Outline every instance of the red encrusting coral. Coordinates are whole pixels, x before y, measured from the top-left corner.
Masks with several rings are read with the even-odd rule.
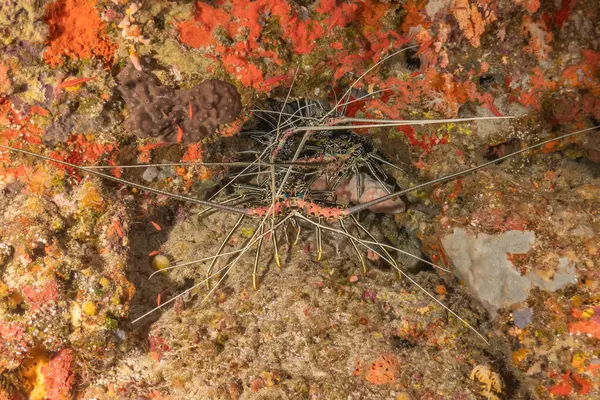
[[[12,355],[19,361],[23,359],[30,345],[25,337],[26,332],[26,328],[24,324],[20,322],[11,322],[0,319],[0,353],[2,353],[4,357],[0,361],[0,371],[8,366],[7,362]]]
[[[73,371],[73,364],[74,358],[72,349],[63,349],[51,358],[49,364],[43,367],[41,371],[44,378],[44,384],[46,391],[47,397],[54,400],[71,399],[72,397],[71,393],[75,380],[75,375]]]
[[[392,5],[366,0],[356,0],[342,3],[331,0],[321,0],[310,10],[317,18],[300,19],[295,10],[284,0],[271,1],[261,0],[253,2],[230,2],[222,0],[212,5],[200,2],[196,4],[196,13],[193,20],[178,23],[181,42],[195,48],[213,48],[228,72],[246,86],[252,86],[256,91],[266,92],[278,86],[291,83],[292,68],[281,69],[284,63],[275,52],[266,49],[273,39],[262,37],[263,29],[268,18],[276,18],[282,29],[282,37],[291,44],[293,52],[300,55],[312,52],[318,40],[325,38],[334,28],[357,24],[363,35],[356,38],[361,44],[358,51],[349,52],[342,41],[336,41],[331,44],[333,51],[327,54],[315,67],[320,70],[325,66],[332,71],[334,81],[341,80],[347,73],[362,74],[369,62],[378,62],[384,53],[414,40],[420,45],[418,54],[422,62],[422,69],[414,73],[408,80],[390,76],[384,81],[376,74],[364,78],[356,87],[377,87],[381,89],[390,89],[390,93],[364,103],[364,109],[378,111],[389,118],[400,119],[400,110],[428,95],[432,100],[433,109],[450,117],[455,117],[461,105],[469,101],[475,101],[490,109],[495,115],[500,116],[490,93],[480,93],[472,78],[478,77],[473,70],[466,80],[459,81],[451,73],[440,73],[437,69],[438,57],[432,47],[434,40],[428,30],[431,24],[424,12],[425,2],[410,1],[402,6],[407,13],[400,31],[408,36],[401,36],[398,32],[384,28],[381,21]],[[412,127],[400,127],[399,131],[406,136],[410,144],[429,152],[434,145],[448,143],[448,134],[418,135]],[[482,2],[482,6],[471,8],[471,12],[481,16],[488,23],[494,20],[494,11]],[[225,34],[235,41],[233,45],[223,46],[217,38],[220,34]],[[477,41],[482,32],[477,31],[470,39]],[[355,104],[350,111],[356,113],[359,109]],[[267,78],[264,73],[276,72]]]
[[[485,26],[496,20],[495,14],[491,7],[488,7],[486,1],[471,3],[467,0],[455,0],[452,8],[452,12],[461,30],[473,47],[479,47],[481,43],[480,37],[485,32]]]
[[[553,47],[549,46],[553,39],[553,34],[548,28],[544,20],[535,21],[528,15],[523,15],[521,27],[523,37],[528,40],[529,45],[524,48],[525,52],[530,53],[540,60],[546,60]]]
[[[167,343],[166,339],[158,335],[151,334],[149,337],[150,352],[153,357],[156,361],[160,361],[164,354],[165,353],[171,351],[171,347]]]
[[[515,3],[518,4],[523,5],[529,13],[535,13],[540,7],[540,0],[515,0]]]
[[[12,102],[8,99],[0,97],[0,124],[2,134],[0,137],[0,144],[8,144],[9,140],[20,138],[26,142],[32,144],[41,144],[43,131],[39,128],[31,121],[31,117],[38,115],[44,116],[48,114],[48,111],[38,106],[29,107],[28,112],[20,112],[16,110]]]
[[[475,76],[474,70],[470,72],[467,79],[463,81],[457,80],[451,73],[439,73],[433,65],[413,74],[407,79],[402,79],[395,77],[389,77],[384,80],[377,76],[368,76],[364,78],[364,85],[386,91],[379,98],[371,99],[360,103],[362,109],[367,110],[370,117],[380,117],[384,116],[390,119],[402,119],[401,111],[418,102],[425,100],[429,109],[442,113],[447,117],[456,117],[460,106],[468,102],[475,102],[490,110],[496,116],[502,115],[495,107],[493,98],[491,93],[482,93],[478,91],[478,86],[472,81]],[[410,145],[421,148],[426,152],[430,151],[435,145],[448,143],[449,139],[448,133],[419,134],[410,126],[401,126],[397,128],[407,139]],[[350,110],[354,115],[358,110],[356,105]]]
[[[395,383],[399,372],[399,360],[394,354],[388,353],[382,354],[382,355],[372,363],[365,375],[365,379],[370,383],[379,385],[388,383],[391,384]]]
[[[55,159],[77,165],[83,166],[96,163],[104,156],[110,156],[111,152],[116,149],[116,145],[105,143],[99,143],[83,134],[76,134],[71,136],[62,150],[54,150],[49,156]],[[61,164],[54,163],[56,169],[68,171],[75,174],[75,169]],[[117,168],[112,170],[116,175],[120,174]],[[76,179],[82,179],[80,177]]]
[[[566,397],[570,395],[574,391],[579,395],[585,395],[589,394],[592,389],[592,383],[580,375],[572,371],[568,371],[561,376],[557,383],[552,386],[548,388],[548,392],[556,396]]]
[[[28,285],[21,288],[21,290],[29,306],[33,311],[55,303],[60,297],[58,282],[53,279],[42,285]]]
[[[43,56],[47,63],[54,67],[64,63],[64,56],[76,60],[89,58],[93,56],[101,57],[106,63],[111,60],[116,49],[116,45],[109,40],[105,32],[105,25],[100,18],[95,7],[97,0],[59,0],[49,4],[46,13],[46,19],[50,28],[49,44]]]
[[[561,0],[561,7],[556,11],[552,17],[554,23],[560,30],[569,17],[577,1],[578,0]]]
[[[573,334],[585,334],[596,339],[600,339],[600,306],[596,306],[598,307],[593,307],[593,312],[594,316],[588,320],[589,319],[584,318],[583,313],[578,309],[574,309],[572,312],[572,316],[579,320],[574,322],[569,323],[569,332]]]
[[[569,65],[558,76],[550,78],[546,76],[540,67],[534,67],[530,72],[526,80],[519,84],[512,84],[511,79],[507,79],[507,86],[512,88],[510,97],[511,101],[516,101],[532,109],[541,111],[543,99],[559,91],[561,92],[561,103],[553,108],[553,118],[550,122],[554,125],[563,124],[574,122],[579,126],[584,126],[583,122],[590,116],[600,119],[600,83],[596,78],[600,70],[600,53],[587,49],[581,49],[582,63]],[[579,93],[573,92],[573,88],[579,89]]]
[[[203,151],[201,147],[201,143],[196,143],[188,145],[187,150],[182,159],[182,162],[197,162],[202,160],[202,155]]]
[[[71,150],[70,155],[66,160],[74,164],[93,163],[97,162],[101,156],[109,153],[115,149],[114,144],[102,144],[89,139],[83,134],[75,135],[67,142]]]
[[[231,24],[229,19],[230,17],[227,12],[202,2],[196,2],[196,12],[193,20],[183,22],[178,24],[179,36],[181,41],[192,48],[200,48],[216,44],[216,40],[212,32],[219,26],[229,33],[229,28]]]
[[[380,32],[379,18],[389,9],[389,5],[383,5],[372,0],[355,0],[348,2],[338,2],[334,0],[321,0],[313,10],[317,17],[304,19],[284,0],[259,0],[252,2],[230,2],[221,0],[212,5],[201,2],[196,3],[196,12],[193,20],[181,22],[177,25],[180,41],[193,48],[214,48],[226,70],[244,85],[253,87],[257,91],[266,92],[289,81],[293,70],[289,68],[281,68],[284,64],[277,52],[269,49],[277,44],[262,36],[263,28],[267,19],[272,18],[277,21],[282,29],[282,38],[290,43],[292,52],[301,55],[310,54],[318,43],[337,27],[344,27],[356,21],[361,22],[361,29],[373,50],[357,57],[355,61],[365,61],[373,57],[378,58],[382,50],[387,50],[390,44],[387,34]],[[343,72],[338,71],[334,73],[335,80],[345,73],[358,65],[354,61],[348,69],[347,60],[339,62],[349,55],[343,51],[343,44],[341,42],[334,46],[343,54],[334,54],[322,63],[333,63],[336,69],[346,65]],[[225,34],[236,42],[232,45],[221,45],[217,39],[218,34]],[[272,71],[276,74],[265,79],[265,71]],[[389,35],[399,38],[397,33],[390,31]]]
[[[546,80],[543,75],[541,69],[536,67],[531,72],[529,76],[529,90],[519,92],[519,102],[522,104],[539,110],[541,107],[541,99],[544,94],[551,90],[555,89],[557,85],[556,82]]]
[[[551,394],[559,396],[567,396],[571,394],[572,390],[572,386],[570,382],[570,372],[567,372],[562,376],[560,381],[556,384],[548,389]]]
[[[18,112],[11,101],[7,99],[0,98],[0,144],[5,145],[10,145],[21,149],[26,144],[40,144],[42,141],[43,131],[33,122],[32,118],[38,116],[45,116],[49,113],[44,109],[38,106],[29,107],[28,111]],[[15,177],[25,177],[29,175],[33,168],[29,165],[22,163],[15,166],[10,166],[11,155],[6,151],[0,151],[0,175]]]

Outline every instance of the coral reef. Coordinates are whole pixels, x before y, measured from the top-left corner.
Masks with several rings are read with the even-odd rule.
[[[157,77],[152,74],[137,70],[133,65],[129,65],[121,71],[117,77],[119,83],[118,87],[129,109],[129,116],[123,125],[130,132],[142,138],[151,137],[159,137],[164,141],[182,143],[198,142],[215,133],[218,126],[235,120],[241,109],[240,98],[234,86],[225,82],[213,79],[201,83],[189,89],[176,91],[168,87],[161,85]]]
[[[71,193],[66,193],[62,181],[65,171],[40,164],[28,171],[27,178],[21,176],[19,181],[12,179],[3,181],[0,186],[3,193],[0,209],[4,217],[0,235],[2,246],[0,289],[0,352],[0,370],[5,374],[19,375],[19,366],[28,360],[36,360],[37,353],[50,360],[39,370],[28,373],[24,370],[22,379],[15,382],[18,391],[30,394],[30,398],[45,398],[62,399],[71,398],[71,389],[74,384],[73,359],[75,353],[81,359],[110,360],[110,348],[117,344],[113,333],[119,322],[126,314],[134,290],[124,277],[125,254],[118,250],[122,248],[110,230],[119,208],[103,199],[98,182],[86,181]],[[82,315],[78,310],[87,302],[92,302],[99,310],[94,316]],[[116,326],[107,326],[105,322],[109,318],[115,321]],[[22,190],[26,181],[31,190]],[[28,379],[38,383],[27,385]]]
[[[455,180],[420,189],[361,213],[361,222],[377,239],[426,258],[451,272],[430,269],[405,255],[396,258],[408,275],[489,339],[487,344],[405,279],[401,281],[377,253],[365,251],[360,260],[351,243],[328,231],[322,234],[323,255],[318,263],[315,231],[290,227],[285,238],[279,237],[280,260],[272,256],[274,239],[265,240],[257,268],[259,290],[252,291],[253,256],[244,257],[212,293],[205,288],[206,265],[173,268],[184,262],[239,248],[254,234],[257,225],[245,218],[234,235],[227,236],[238,217],[225,213],[212,213],[96,178],[72,168],[0,149],[0,398],[169,399],[210,398],[512,399],[597,398],[600,392],[600,256],[598,212],[600,205],[600,135],[590,132],[552,143]],[[483,163],[560,134],[596,126],[600,120],[600,8],[595,0],[403,0],[227,0],[174,2],[166,0],[1,0],[0,11],[0,144],[88,167],[153,188],[203,199],[213,195],[233,171],[226,166],[190,165],[199,161],[231,162],[241,154],[254,157],[239,131],[251,115],[273,100],[309,99],[331,108],[352,85],[348,98],[335,111],[348,117],[402,119],[511,115],[513,119],[462,124],[365,128],[355,121],[355,133],[370,136],[374,150],[400,168],[386,168],[387,182],[374,182],[363,169],[337,187],[339,202],[362,202],[355,193],[359,176],[369,190],[363,193],[364,200],[383,195],[392,185],[404,188]],[[130,321],[197,284],[189,294],[136,323]],[[321,123],[302,113],[305,125]],[[372,211],[400,212],[394,216],[375,215]],[[247,203],[248,198],[214,200]],[[406,48],[376,67],[377,61]],[[159,165],[125,168],[135,163]]]

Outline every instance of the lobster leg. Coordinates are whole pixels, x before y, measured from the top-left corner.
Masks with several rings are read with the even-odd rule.
[[[264,224],[261,228],[261,232],[260,237],[258,241],[257,248],[255,256],[252,277],[253,289],[256,290],[258,289],[257,274],[258,266],[260,255],[262,244],[264,237]]]
[[[339,222],[342,229],[348,236],[353,247],[357,255],[360,260],[362,267],[363,274],[366,274],[366,264],[364,258],[362,254],[357,247],[355,239],[351,235],[341,219],[340,218]]]
[[[218,256],[222,251],[226,244],[242,222],[244,218],[243,214],[242,216],[239,217],[237,221],[233,227],[222,242],[217,252]],[[214,258],[207,270],[206,274],[207,278],[207,288],[210,288],[210,282],[208,279],[209,275],[210,276],[214,266],[218,258]]]
[[[318,225],[315,225],[316,234],[316,238],[317,254],[316,261],[319,262],[321,261],[323,255],[322,238],[322,232],[320,226],[322,222],[322,217],[319,217],[319,220]]]
[[[274,256],[277,267],[281,268],[281,262],[278,245],[277,238],[276,234],[275,229],[272,229],[272,237],[274,249]]]

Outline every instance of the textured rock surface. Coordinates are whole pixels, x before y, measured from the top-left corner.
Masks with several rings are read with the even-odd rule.
[[[130,64],[118,74],[117,79],[119,83],[118,87],[129,109],[130,114],[125,123],[126,130],[142,138],[151,137],[159,137],[168,142],[192,142],[199,141],[214,133],[219,125],[234,121],[241,109],[240,97],[233,85],[225,82],[213,79],[205,81],[187,90],[177,91],[162,84],[156,76],[150,73],[138,71]],[[183,131],[178,133],[178,126]]]
[[[232,269],[223,283],[205,303],[199,304],[208,291],[200,288],[197,302],[183,302],[138,324],[138,329],[156,318],[149,330],[149,353],[135,346],[119,363],[104,371],[102,379],[84,393],[84,398],[111,399],[110,391],[105,388],[117,379],[169,390],[169,399],[394,399],[436,398],[410,394],[411,386],[443,388],[448,398],[475,399],[480,385],[467,378],[472,365],[485,356],[472,342],[473,337],[466,327],[455,319],[449,324],[444,309],[430,303],[429,297],[405,281],[396,279],[393,271],[371,267],[365,276],[360,275],[361,266],[348,240],[326,231],[323,235],[324,263],[314,262],[315,252],[306,248],[309,242],[291,248],[282,268],[268,267],[268,260],[272,258],[272,246],[265,241],[259,262],[260,289],[252,290],[251,276],[253,257],[245,257]],[[164,254],[176,256],[178,260],[191,260],[216,251],[223,234],[238,220],[235,215],[213,214],[203,218],[178,217],[164,246]],[[191,278],[204,279],[205,268],[179,268],[172,274],[160,274],[149,280],[151,266],[140,263],[139,281],[135,281],[144,300],[131,310],[136,317],[155,305],[153,294],[182,284]],[[463,310],[471,323],[479,326],[486,313],[470,310],[467,299],[459,291],[446,295],[446,301]],[[441,283],[442,279],[433,272],[423,272],[415,278],[422,284]],[[235,233],[227,245],[228,250],[242,246],[247,238]],[[241,231],[255,229],[257,221],[247,219],[242,224]],[[431,362],[424,373],[418,365],[424,359]],[[146,251],[133,254],[133,259],[142,260]],[[133,239],[140,245],[144,240],[141,234]],[[214,269],[224,267],[220,261]]]
[[[490,312],[494,313],[497,309],[506,307],[526,300],[531,289],[535,287],[550,291],[555,291],[575,281],[576,276],[574,269],[570,267],[566,259],[561,258],[553,278],[549,280],[539,275],[535,271],[523,276],[518,272],[508,256],[512,254],[526,254],[535,242],[535,234],[530,231],[508,231],[495,236],[481,233],[476,236],[469,234],[465,229],[455,229],[453,234],[443,237],[442,242],[444,249],[455,265],[457,276],[466,282],[471,290]]]

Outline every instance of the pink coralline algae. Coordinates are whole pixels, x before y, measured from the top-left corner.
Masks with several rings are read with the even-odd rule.
[[[58,400],[71,398],[71,391],[75,380],[75,376],[72,368],[73,364],[73,351],[69,349],[64,349],[51,358],[49,364],[41,369],[44,377],[44,383],[48,398]]]

